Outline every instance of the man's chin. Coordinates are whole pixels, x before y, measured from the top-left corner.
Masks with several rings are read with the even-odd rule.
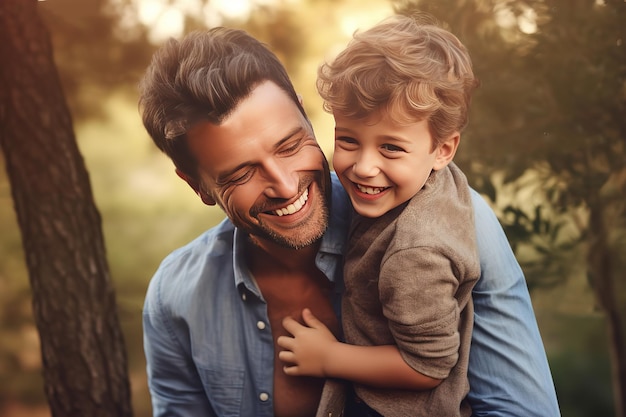
[[[273,243],[284,248],[297,250],[302,249],[316,243],[323,237],[326,228],[319,228],[318,232],[299,234],[296,236],[289,236],[277,233],[272,230],[264,230],[263,233],[255,233],[256,237]]]

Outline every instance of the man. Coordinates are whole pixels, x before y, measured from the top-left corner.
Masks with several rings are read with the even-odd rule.
[[[342,257],[349,218],[349,202],[336,177],[331,175],[325,158],[314,137],[314,133],[283,66],[266,47],[242,31],[216,27],[210,31],[192,33],[179,42],[172,40],[157,52],[141,84],[140,106],[144,125],[158,147],[173,160],[178,175],[189,184],[206,205],[219,205],[229,218],[165,258],[149,285],[144,308],[144,341],[154,416],[314,416],[324,382],[320,378],[287,376],[278,358],[277,337],[287,334],[280,323],[288,315],[301,322],[301,312],[306,306],[339,337]],[[554,389],[523,276],[494,214],[475,192],[473,196],[478,245],[483,273],[473,293],[476,313],[470,360],[470,401],[475,415],[512,416],[559,416]]]

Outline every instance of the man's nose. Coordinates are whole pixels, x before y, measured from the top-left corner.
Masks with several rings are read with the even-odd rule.
[[[299,189],[299,177],[297,171],[289,164],[285,161],[275,159],[271,159],[263,165],[263,172],[266,183],[266,195],[271,198],[291,198],[297,194]]]

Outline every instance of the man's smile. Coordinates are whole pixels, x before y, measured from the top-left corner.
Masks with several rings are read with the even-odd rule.
[[[303,208],[307,201],[309,192],[307,187],[298,198],[293,202],[284,207],[265,212],[277,216],[282,216],[294,214],[298,212]]]

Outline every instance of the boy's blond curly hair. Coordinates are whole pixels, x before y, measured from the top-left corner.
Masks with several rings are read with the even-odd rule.
[[[317,88],[324,101],[324,109],[329,112],[340,114],[345,117],[361,119],[377,114],[384,114],[396,123],[407,124],[427,120],[433,140],[433,147],[456,131],[460,132],[467,124],[472,91],[477,87],[478,82],[473,73],[471,61],[467,49],[452,33],[441,28],[423,16],[394,16],[363,32],[356,32],[345,50],[340,53],[332,63],[325,63],[318,70]]]

